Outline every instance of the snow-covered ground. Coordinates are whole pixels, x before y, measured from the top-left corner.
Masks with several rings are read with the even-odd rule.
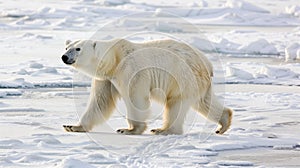
[[[155,0],[121,0],[27,1],[4,1],[0,2],[0,120],[0,167],[157,167],[300,167],[300,137],[299,133],[300,101],[300,6],[297,0],[267,0],[263,1],[247,0],[200,0],[171,1]],[[126,126],[124,116],[125,110],[123,102],[119,102],[117,111],[109,121],[88,134],[63,132],[62,124],[75,124],[79,116],[84,110],[89,92],[90,80],[63,64],[60,57],[64,50],[64,42],[68,39],[109,39],[122,37],[134,41],[143,41],[161,38],[174,38],[190,44],[204,51],[215,66],[215,89],[219,97],[223,99],[225,104],[235,110],[232,127],[225,135],[219,136],[212,132],[217,127],[191,111],[185,124],[187,132],[183,135],[159,136],[150,135],[149,130],[142,136],[122,136],[115,133],[115,129]],[[149,120],[149,129],[157,127],[162,123],[160,116],[162,109],[160,105],[154,104],[154,113]]]

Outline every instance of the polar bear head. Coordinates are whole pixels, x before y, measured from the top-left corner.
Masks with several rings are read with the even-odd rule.
[[[105,45],[102,44],[104,43],[100,41],[86,40],[79,40],[72,42],[68,39],[65,44],[66,46],[66,52],[61,56],[62,60],[65,64],[69,65],[91,77],[96,78],[99,80],[110,78],[107,76],[107,72],[111,71],[112,68],[115,63],[115,58],[113,53],[111,52],[107,52],[107,49]]]

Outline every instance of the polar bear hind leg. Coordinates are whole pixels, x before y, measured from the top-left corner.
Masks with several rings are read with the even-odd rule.
[[[154,129],[151,130],[151,133],[158,135],[179,134],[182,134],[183,132],[183,126],[186,115],[190,107],[190,103],[188,100],[184,100],[176,98],[177,99],[173,99],[167,100],[167,101],[164,112],[164,124],[162,128]]]
[[[203,116],[219,125],[218,129],[216,131],[217,134],[222,134],[228,130],[231,124],[232,116],[233,111],[232,110],[228,108],[223,106],[217,99],[217,98],[211,90],[211,88],[210,88],[203,99],[199,100],[193,107],[196,111],[200,112]]]
[[[225,108],[224,106],[223,113],[220,120],[219,119],[219,124],[220,126],[216,131],[217,134],[222,134],[228,130],[231,124],[232,116],[232,112],[233,114],[232,110],[226,107]]]
[[[81,118],[79,124],[77,125],[63,125],[64,129],[69,132],[87,132],[91,130],[92,128],[98,124],[100,124],[108,119],[112,113],[115,108],[115,102],[119,95],[116,89],[110,81],[106,80],[104,81],[94,80],[92,83],[89,104],[86,111]]]

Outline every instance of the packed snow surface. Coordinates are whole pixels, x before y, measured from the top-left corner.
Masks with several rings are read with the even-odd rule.
[[[200,0],[171,1],[155,0],[151,1],[141,0],[125,0],[23,1],[4,1],[0,2],[0,50],[0,167],[54,167],[58,168],[129,167],[300,167],[300,143],[299,129],[300,101],[300,9],[299,2],[295,0],[267,0],[263,1],[247,0],[224,0],[216,1]],[[90,89],[90,78],[84,76],[61,62],[61,56],[65,51],[64,40],[89,39],[106,40],[116,38],[126,38],[131,41],[140,42],[157,39],[173,38],[189,44],[203,51],[214,66],[214,86],[218,97],[229,107],[235,110],[231,129],[222,136],[213,134],[216,126],[191,110],[185,124],[185,135],[153,136],[148,130],[141,136],[124,136],[114,133],[116,129],[126,126],[124,102],[120,101],[114,115],[104,124],[97,127],[89,134],[64,132],[62,128],[63,124],[76,124],[86,107]],[[153,113],[149,119],[149,129],[159,127],[162,123],[161,113],[163,107],[153,103]]]

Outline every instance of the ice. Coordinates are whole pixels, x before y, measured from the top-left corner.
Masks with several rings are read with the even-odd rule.
[[[256,63],[242,63],[237,66],[234,64],[229,64],[226,68],[226,81],[229,83],[247,83],[266,84],[270,83],[274,85],[274,84],[283,85],[296,85],[296,86],[300,85],[299,75],[299,64],[287,64],[279,66],[265,65],[267,64],[260,63],[254,64]],[[276,80],[278,79],[283,79],[281,80]]]
[[[16,147],[24,144],[23,143],[23,142],[19,140],[13,139],[7,139],[5,140],[0,140],[1,147],[0,148],[1,148],[4,149],[2,148]]]
[[[205,51],[212,51],[216,50],[215,46],[213,42],[209,41],[206,39],[195,37],[191,39],[190,42],[192,44],[199,49]]]
[[[43,112],[46,110],[41,109],[29,108],[2,108],[1,107],[0,112]]]
[[[183,153],[187,156],[216,156],[219,154],[217,152],[209,151],[198,151],[200,150],[194,151],[188,150],[188,152]]]
[[[241,79],[249,80],[254,78],[252,74],[248,72],[241,69],[231,67],[227,67],[226,70],[226,77],[239,77]]]
[[[107,6],[114,5],[123,5],[130,2],[130,0],[104,0],[103,3],[105,5],[109,5]]]
[[[23,92],[18,90],[11,89],[7,89],[2,91],[0,91],[0,98],[3,98],[9,96],[21,96]]]
[[[40,69],[44,67],[43,64],[38,63],[34,62],[32,63],[31,63],[29,67],[32,68],[36,69]]]
[[[278,150],[293,150],[294,148],[294,146],[292,145],[277,145],[273,147],[273,149]]]
[[[290,5],[292,6],[288,6],[285,8],[286,12],[287,13],[294,16],[299,17],[300,15],[300,6],[296,5]]]
[[[90,168],[96,168],[96,167],[89,164],[81,161],[77,159],[75,159],[71,157],[69,157],[65,158],[58,166],[57,164],[57,168],[83,168],[81,167]]]
[[[27,82],[24,78],[17,78],[15,79],[9,80],[0,82],[0,88],[30,88],[34,87],[31,83]]]
[[[177,32],[182,32],[182,29],[179,27],[173,25],[173,27],[171,24],[164,22],[159,21],[157,22],[156,22],[155,26],[155,30],[161,32],[170,32],[168,33]]]
[[[265,119],[265,117],[257,116],[249,116],[247,117],[242,118],[239,120],[244,121],[254,121],[261,120]]]
[[[274,45],[269,43],[266,39],[258,39],[258,40],[245,45],[239,47],[238,50],[241,50],[239,51],[247,53],[252,54],[267,54],[278,55],[279,53]]]
[[[281,68],[268,66],[264,66],[264,68],[263,66],[259,72],[259,75],[264,75],[270,78],[276,78],[274,79],[281,78],[298,78],[299,74],[298,74],[295,72],[294,72],[287,68]]]
[[[236,8],[241,9],[253,12],[266,13],[270,12],[266,10],[252,4],[246,1],[242,0],[227,0],[226,5],[225,3],[225,7],[234,8]]]
[[[251,162],[247,161],[229,161],[223,160],[225,161],[218,161],[217,164],[221,166],[236,166],[240,167],[244,166],[248,167],[246,166],[253,166],[255,165]]]
[[[208,5],[207,1],[205,0],[200,0],[198,1],[197,1],[196,5],[197,5],[201,7],[207,7]]]
[[[45,163],[50,160],[49,158],[41,157],[42,156],[31,155],[27,155],[23,157],[16,161],[16,162],[23,163],[28,163],[43,162]]]
[[[294,0],[268,0],[264,1],[246,0],[199,1],[193,0],[177,1],[149,0],[105,0],[43,1],[1,1],[0,22],[0,47],[1,51],[0,62],[0,167],[74,167],[247,167],[299,167],[299,148],[300,138],[298,132],[300,124],[299,120],[300,100],[300,48],[299,39],[300,33],[299,2]],[[235,110],[230,130],[221,136],[213,134],[217,126],[190,110],[195,122],[185,124],[193,126],[182,135],[156,136],[150,135],[150,129],[159,127],[162,122],[161,117],[155,122],[150,122],[144,135],[120,137],[114,131],[121,126],[126,126],[125,113],[125,107],[121,106],[106,123],[111,129],[107,132],[98,131],[103,125],[99,126],[89,134],[64,132],[62,124],[77,124],[80,116],[85,110],[90,90],[90,78],[82,76],[61,61],[61,56],[64,52],[64,42],[68,39],[88,39],[95,35],[97,39],[107,40],[124,36],[131,41],[142,42],[153,39],[160,39],[164,35],[180,39],[203,51],[214,66],[214,79],[217,96],[224,99],[225,104]],[[112,142],[123,144],[131,144],[121,148]],[[95,139],[93,135],[98,135],[101,139]],[[133,139],[127,143],[126,139]]]
[[[258,58],[261,55],[279,55],[280,53],[277,49],[275,45],[267,41],[266,39],[262,38],[242,45],[229,40],[223,37],[217,40],[209,40],[202,38],[195,37],[191,39],[190,38],[190,43],[196,46],[200,49],[205,51],[216,52],[228,53],[237,54],[242,54],[257,55]],[[237,34],[241,33],[239,32],[233,32],[231,33]]]
[[[229,39],[223,38],[219,39],[221,40],[216,41],[216,44],[215,44],[218,51],[226,53],[229,53],[240,52],[236,50],[240,47],[240,44],[238,44],[228,40]]]
[[[62,143],[58,140],[54,138],[50,137],[44,137],[46,138],[35,139],[34,142],[37,143],[43,142],[43,143],[55,145],[56,144],[60,144]]]
[[[221,151],[232,150],[247,149],[248,147],[243,144],[242,143],[242,142],[238,143],[224,143],[214,144],[209,147],[209,150],[216,151]]]
[[[294,43],[290,45],[285,48],[285,61],[287,62],[296,60],[297,57],[298,59],[297,53],[298,55],[298,50],[300,50],[300,44],[298,43]]]

